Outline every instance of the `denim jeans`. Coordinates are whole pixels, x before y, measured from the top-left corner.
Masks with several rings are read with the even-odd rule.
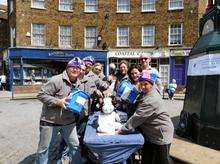
[[[76,125],[75,123],[73,124],[62,126],[40,126],[40,140],[38,146],[36,162],[38,164],[47,164],[48,160],[48,154],[49,146],[54,142],[57,135],[60,131],[62,137],[65,141],[67,144],[69,148],[69,154],[71,159],[71,163],[77,164],[81,164],[81,157],[79,151],[79,142],[76,129]]]

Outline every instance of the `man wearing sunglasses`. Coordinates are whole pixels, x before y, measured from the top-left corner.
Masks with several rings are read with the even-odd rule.
[[[140,59],[140,63],[142,72],[146,72],[156,74],[157,76],[157,78],[155,82],[157,89],[162,96],[163,92],[163,87],[160,77],[160,75],[157,69],[151,67],[150,65],[151,57],[150,58],[151,54],[149,53],[145,53],[141,55],[139,61]]]

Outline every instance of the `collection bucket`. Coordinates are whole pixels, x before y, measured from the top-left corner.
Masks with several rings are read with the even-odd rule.
[[[117,95],[119,95],[123,101],[124,99],[125,101],[133,104],[135,103],[137,98],[139,94],[139,92],[136,87],[129,82],[130,81],[125,80],[121,82],[117,89]]]
[[[71,111],[75,113],[79,113],[83,110],[86,103],[89,99],[89,95],[85,92],[80,90],[72,90],[69,95],[67,99],[67,108]]]

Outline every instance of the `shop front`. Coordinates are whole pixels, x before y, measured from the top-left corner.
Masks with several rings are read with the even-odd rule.
[[[72,50],[50,49],[44,49],[24,48],[10,48],[8,51],[9,75],[8,73],[9,81],[9,85],[10,91],[17,86],[37,86],[41,85],[46,82],[54,75],[61,73],[65,68],[68,61],[74,57],[78,57],[83,58],[87,56],[93,56],[97,62],[101,62],[104,66],[104,70],[106,74],[107,60],[107,51],[103,51],[81,50]]]
[[[176,80],[178,85],[184,86],[186,85],[187,71],[189,59],[189,55],[190,51],[189,49],[187,50],[170,50],[170,82],[173,78],[174,79]]]
[[[168,49],[164,49],[160,48],[162,49],[129,49],[111,50],[109,51],[107,57],[108,55],[108,62],[111,63],[115,63],[117,68],[118,68],[118,63],[119,65],[120,61],[124,59],[128,61],[130,65],[134,64],[139,65],[139,57],[144,54],[146,53],[151,54],[151,64],[150,62],[151,67],[156,68],[159,72],[161,75],[161,77],[163,85],[167,85],[167,84],[169,81],[169,51]]]

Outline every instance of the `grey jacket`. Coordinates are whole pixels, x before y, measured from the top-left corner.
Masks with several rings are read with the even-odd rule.
[[[56,105],[58,101],[58,99],[61,99],[68,96],[68,95],[73,88],[79,88],[80,90],[80,84],[78,80],[75,84],[71,83],[68,76],[66,71],[63,72],[63,73],[52,77],[45,85],[43,85],[37,96],[37,97],[43,104],[41,116],[41,121],[43,121],[54,124],[65,125],[75,122],[75,117],[72,112],[71,112],[67,110],[62,110],[62,113],[60,107]]]
[[[169,144],[171,143],[173,138],[174,130],[173,124],[168,114],[162,101],[162,98],[154,86],[152,90],[152,91],[146,94],[142,95],[142,97],[137,105],[136,111],[135,112],[126,123],[122,128],[122,132],[127,132],[132,130],[136,128],[136,127],[140,127],[144,135],[146,140],[155,144],[162,145]]]

